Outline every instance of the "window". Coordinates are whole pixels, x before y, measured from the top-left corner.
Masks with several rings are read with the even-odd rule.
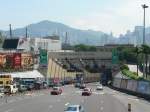
[[[9,84],[9,81],[6,81],[6,84]]]
[[[3,84],[3,81],[0,81],[0,84]]]

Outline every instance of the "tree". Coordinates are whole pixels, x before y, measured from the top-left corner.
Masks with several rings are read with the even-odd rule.
[[[143,45],[141,46],[142,52],[144,55],[144,61],[143,59],[144,63],[145,64],[146,64],[145,72],[146,74],[145,73],[147,79],[148,72],[147,74],[148,70],[148,56],[150,53],[150,46],[146,45]],[[144,72],[144,71],[143,70],[143,72]]]
[[[134,51],[136,53],[137,63],[136,61],[137,67],[137,74],[138,76],[139,63],[139,58],[138,58],[140,53],[142,52],[142,49],[139,47],[137,45]]]

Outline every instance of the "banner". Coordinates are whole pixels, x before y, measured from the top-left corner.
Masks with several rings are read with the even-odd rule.
[[[21,53],[14,53],[13,56],[13,67],[16,68],[21,68]]]
[[[6,68],[13,68],[13,54],[6,54]]]
[[[22,54],[21,57],[21,63],[23,68],[33,68],[33,58],[31,54]]]
[[[6,61],[6,55],[2,54],[0,54],[0,68],[4,68]]]
[[[40,66],[45,67],[47,67],[47,62],[48,64],[47,59],[47,51],[45,50],[40,50]]]

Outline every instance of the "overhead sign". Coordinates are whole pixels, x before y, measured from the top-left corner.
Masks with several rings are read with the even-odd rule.
[[[47,66],[48,61],[47,58],[47,50],[40,50],[40,66],[44,67]]]
[[[115,49],[113,49],[112,52],[112,64],[118,64],[119,59],[117,50]]]

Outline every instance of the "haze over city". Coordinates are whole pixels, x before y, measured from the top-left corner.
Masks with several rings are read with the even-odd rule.
[[[75,0],[77,1],[69,0],[36,0],[23,0],[25,1],[15,0],[12,1],[8,0],[4,0],[6,1],[1,1],[0,8],[1,6],[0,15],[1,13],[0,29],[3,30],[8,30],[8,24],[12,24],[14,28],[17,28],[25,26],[29,24],[38,22],[44,20],[48,20],[58,22],[60,22],[79,29],[90,29],[100,31],[107,33],[113,32],[115,36],[118,36],[123,33],[123,34],[128,30],[133,30],[135,26],[140,25],[140,27],[143,23],[143,10],[140,4],[147,3],[148,6],[150,4],[149,0],[95,0]],[[150,26],[150,16],[148,15],[147,14],[146,22],[146,26]],[[146,14],[150,13],[150,8],[146,10]]]

